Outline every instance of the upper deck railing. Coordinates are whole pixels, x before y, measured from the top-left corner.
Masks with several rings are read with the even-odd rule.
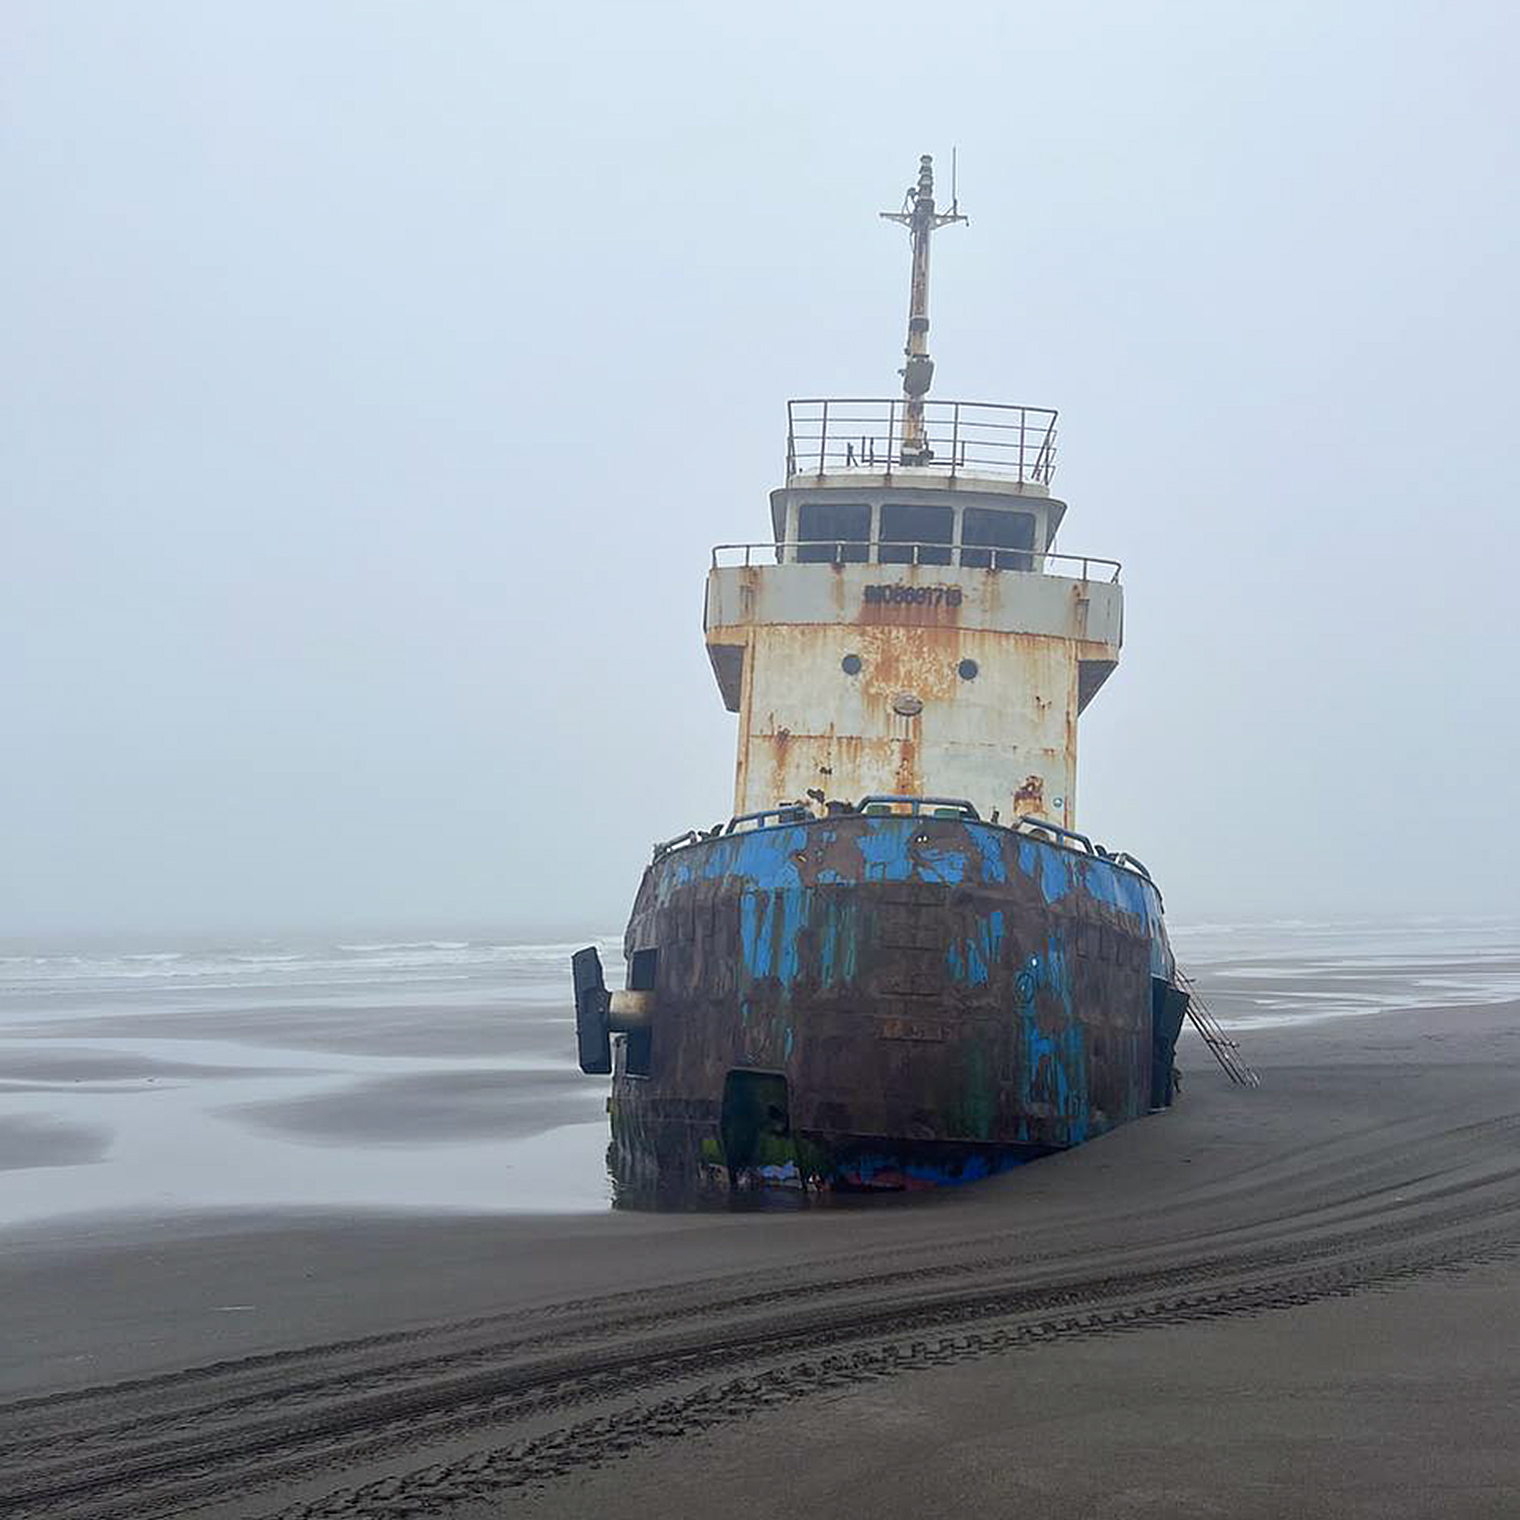
[[[857,541],[766,541],[720,544],[711,550],[711,569],[737,569],[773,563],[887,564],[925,566],[946,566],[1046,574],[1051,563],[1059,567],[1055,573],[1084,581],[1097,580],[1113,584],[1120,582],[1121,562],[1110,558],[1036,549],[1019,550],[966,544]]]
[[[904,401],[900,398],[860,398],[801,399],[788,401],[787,479],[851,471],[889,475],[906,469],[916,476],[928,473],[953,479],[961,474],[987,475],[1048,486],[1055,466],[1057,412],[1051,409],[984,403],[927,399],[923,402],[928,455],[904,460],[902,430]]]

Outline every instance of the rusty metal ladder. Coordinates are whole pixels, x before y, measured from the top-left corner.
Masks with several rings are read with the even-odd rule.
[[[1196,983],[1180,966],[1176,968],[1177,981],[1189,994],[1187,1017],[1232,1082],[1243,1087],[1256,1088],[1261,1085],[1260,1075],[1240,1057],[1238,1044],[1227,1035],[1199,991]]]

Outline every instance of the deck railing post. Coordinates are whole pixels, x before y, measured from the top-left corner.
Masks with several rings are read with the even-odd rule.
[[[959,414],[960,402],[954,402],[953,409],[951,464],[950,474],[952,479],[956,477],[959,446]]]
[[[821,426],[819,450],[818,475],[822,476],[825,469],[828,414],[828,403],[825,399],[822,403]]]

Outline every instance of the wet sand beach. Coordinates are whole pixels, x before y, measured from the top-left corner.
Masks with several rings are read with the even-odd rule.
[[[1069,1515],[1511,1515],[1520,1482],[1513,1432],[1520,1405],[1520,1001],[1500,998],[1516,958],[1499,942],[1442,958],[1420,943],[1363,958],[1251,946],[1205,970],[1218,1010],[1241,1025],[1262,1089],[1234,1089],[1194,1040],[1183,1047],[1186,1086],[1178,1108],[982,1185],[854,1207],[688,1214],[339,1207],[84,1211],[15,1221],[1,1240],[0,1434],[9,1514],[255,1516],[736,1514],[783,1505],[795,1513],[886,1518],[959,1511]],[[373,1159],[462,1155],[458,1134],[426,1144],[450,1115],[450,1081],[370,1069],[346,1075],[328,1115],[311,1091],[268,1098],[255,1124],[234,1113],[221,1126],[319,1156],[368,1144]],[[482,1067],[458,1092],[479,1146],[517,1155],[526,1120],[512,1071]],[[141,1079],[102,1058],[103,1014],[79,1008],[78,1046],[102,1084]],[[599,1120],[541,1129],[529,1143],[599,1131]],[[388,1104],[398,1111],[386,1145],[369,1139]],[[39,1083],[61,1078],[53,1056],[29,1068]],[[291,1047],[282,1039],[264,1064],[284,1067]]]

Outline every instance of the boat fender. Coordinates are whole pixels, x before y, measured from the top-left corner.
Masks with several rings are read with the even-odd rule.
[[[611,1040],[608,1021],[610,1001],[597,948],[593,946],[576,951],[571,958],[579,1065],[585,1074],[608,1075],[612,1072]]]

